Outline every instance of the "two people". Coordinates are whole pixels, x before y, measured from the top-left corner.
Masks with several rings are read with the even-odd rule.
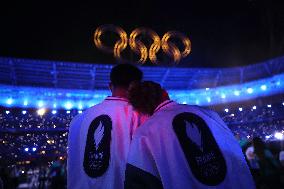
[[[214,112],[195,106],[181,105],[169,99],[167,92],[157,83],[146,81],[142,82],[142,72],[137,68],[128,64],[122,64],[113,68],[110,74],[110,88],[113,96],[107,98],[101,103],[87,110],[72,121],[70,128],[68,147],[68,188],[144,188],[207,188],[211,186],[215,188],[254,188],[254,184],[240,147],[230,131],[218,115]],[[152,117],[146,120],[148,116]]]

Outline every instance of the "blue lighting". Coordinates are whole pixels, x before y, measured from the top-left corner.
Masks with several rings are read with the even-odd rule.
[[[271,104],[268,104],[267,107],[270,108],[272,107]]]
[[[11,105],[13,103],[13,99],[12,98],[8,98],[10,99],[7,99],[6,103],[9,105]]]
[[[185,101],[183,101],[182,104],[187,104],[187,102]]]
[[[253,106],[254,111],[256,108],[256,106]]]
[[[27,152],[29,151],[29,148],[27,148],[23,149]]]
[[[265,91],[267,88],[267,86],[265,85],[261,85],[261,90]]]
[[[52,113],[53,115],[57,113],[57,111],[56,110],[52,110]]]
[[[66,102],[64,106],[65,106],[65,109],[70,110],[73,106],[74,105],[70,102]]]
[[[28,112],[25,110],[23,110],[22,113],[24,115]]]
[[[31,87],[13,86],[0,84],[0,106],[8,107],[31,108],[39,108],[39,106],[49,109],[63,109],[70,110],[75,108],[79,110],[87,108],[99,103],[105,99],[105,97],[110,95],[110,90],[99,90],[91,91],[93,90],[63,89],[47,88]],[[284,86],[282,83],[284,80],[284,72],[283,74],[275,75],[269,78],[262,79],[240,84],[224,86],[219,86],[206,90],[206,88],[187,90],[168,90],[170,98],[180,103],[186,102],[188,104],[197,104],[202,106],[243,101],[257,98],[279,94],[283,94]],[[7,98],[8,93],[11,97]],[[262,90],[265,88],[264,85],[266,86],[266,90]],[[10,105],[6,102],[12,103]],[[69,95],[66,96],[67,92]]]
[[[79,110],[78,113],[81,114],[82,112],[82,110]]]
[[[252,94],[253,93],[253,89],[252,88],[248,88],[247,91],[247,93]]]
[[[68,111],[66,111],[67,114],[71,114],[70,113],[69,109]]]
[[[34,152],[37,150],[36,147],[33,147],[32,150]]]

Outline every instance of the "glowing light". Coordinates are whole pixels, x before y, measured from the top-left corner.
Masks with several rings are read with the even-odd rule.
[[[39,101],[38,103],[38,107],[43,107],[44,104],[43,101]]]
[[[24,115],[28,112],[25,110],[23,110],[22,113]]]
[[[207,101],[210,102],[211,102],[211,98],[209,97],[207,97]]]
[[[206,92],[207,91],[211,88],[206,88]]]
[[[37,110],[37,114],[41,116],[43,116],[45,114],[46,110],[44,108],[40,108],[42,109]]]
[[[74,105],[70,102],[68,102],[64,105],[67,110],[71,109],[73,106]]]
[[[82,110],[79,110],[78,113],[81,114],[82,112]]]
[[[57,104],[55,102],[53,105],[53,108],[56,108],[57,106]]]
[[[78,106],[79,111],[80,110],[83,109],[83,105],[80,103]]]
[[[221,94],[221,98],[224,99],[226,98],[226,95],[225,94]]]
[[[26,172],[23,170],[20,172],[23,174]]]
[[[247,91],[247,93],[251,94],[252,92],[253,94],[253,89],[252,88],[248,88]]]
[[[71,114],[70,113],[69,109],[68,111],[66,111],[67,114]]]
[[[8,98],[10,99],[7,99],[6,103],[9,105],[11,105],[13,103],[13,99],[12,98]]]
[[[228,113],[229,111],[229,109],[227,107],[224,111]]]
[[[254,111],[256,108],[256,106],[253,106]]]
[[[267,107],[270,108],[272,107],[271,104],[268,104]]]
[[[279,80],[276,84],[277,86],[281,86],[279,85],[281,84]]]
[[[242,107],[239,107],[239,110],[240,112],[244,110],[243,109]]]
[[[36,147],[33,147],[32,150],[34,153],[36,151]]]
[[[264,137],[267,139],[271,138],[271,135],[268,135]]]
[[[61,160],[63,160],[63,157],[58,158]]]
[[[265,85],[261,85],[261,90],[265,91],[267,88],[267,86]]]
[[[56,110],[52,110],[52,114],[56,114],[58,112]]]
[[[279,132],[276,132],[274,135],[275,138],[279,140],[283,140],[283,134]]]
[[[240,91],[236,91],[238,90],[234,91],[234,95],[237,96],[238,96],[240,95]]]
[[[27,152],[29,151],[29,148],[27,148],[23,149]]]
[[[234,117],[234,114],[231,114],[232,117]]]
[[[5,113],[8,114],[11,112],[8,110],[6,110]]]
[[[23,103],[24,106],[27,106],[28,105],[28,101],[26,99]]]
[[[283,107],[284,106],[284,102],[282,102]]]

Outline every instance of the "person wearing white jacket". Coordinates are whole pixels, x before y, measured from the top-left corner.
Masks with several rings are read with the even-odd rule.
[[[120,64],[112,68],[110,75],[110,88],[113,96],[108,97],[102,102],[86,110],[80,116],[80,114],[73,119],[70,125],[68,140],[67,178],[67,188],[70,189],[122,189],[123,185],[126,162],[132,136],[135,130],[143,119],[133,108],[126,99],[128,86],[133,81],[140,81],[143,75],[141,71],[135,66],[128,64]]]
[[[183,189],[187,188],[198,189],[212,188],[223,189],[251,189],[255,188],[254,182],[241,149],[230,130],[218,115],[218,114],[210,110],[195,106],[179,104],[169,99],[169,97],[159,84],[149,81],[133,83],[129,90],[129,101],[136,110],[152,116],[146,122],[137,129],[133,137],[129,153],[126,171],[125,185],[125,189],[151,189]]]

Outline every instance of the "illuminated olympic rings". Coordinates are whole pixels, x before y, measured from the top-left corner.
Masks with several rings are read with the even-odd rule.
[[[156,55],[160,49],[160,48],[177,63],[183,58],[189,55],[191,48],[191,43],[188,37],[181,33],[176,31],[172,31],[166,32],[163,36],[161,40],[157,33],[150,29],[146,28],[137,28],[132,31],[128,40],[127,33],[121,28],[116,26],[110,25],[104,25],[97,28],[94,33],[94,42],[96,47],[108,53],[113,53],[116,58],[121,59],[121,52],[129,45],[132,51],[133,51],[140,56],[139,63],[145,63],[148,57],[152,63],[158,63],[157,57]],[[107,31],[114,32],[119,35],[120,39],[115,43],[114,47],[109,47],[102,44],[101,38],[102,34]],[[150,36],[153,42],[150,46],[149,51],[145,45],[138,39],[137,39],[139,35],[145,35]],[[170,41],[171,38],[175,38],[179,39],[183,43],[184,49],[182,52],[179,49],[174,43]]]

